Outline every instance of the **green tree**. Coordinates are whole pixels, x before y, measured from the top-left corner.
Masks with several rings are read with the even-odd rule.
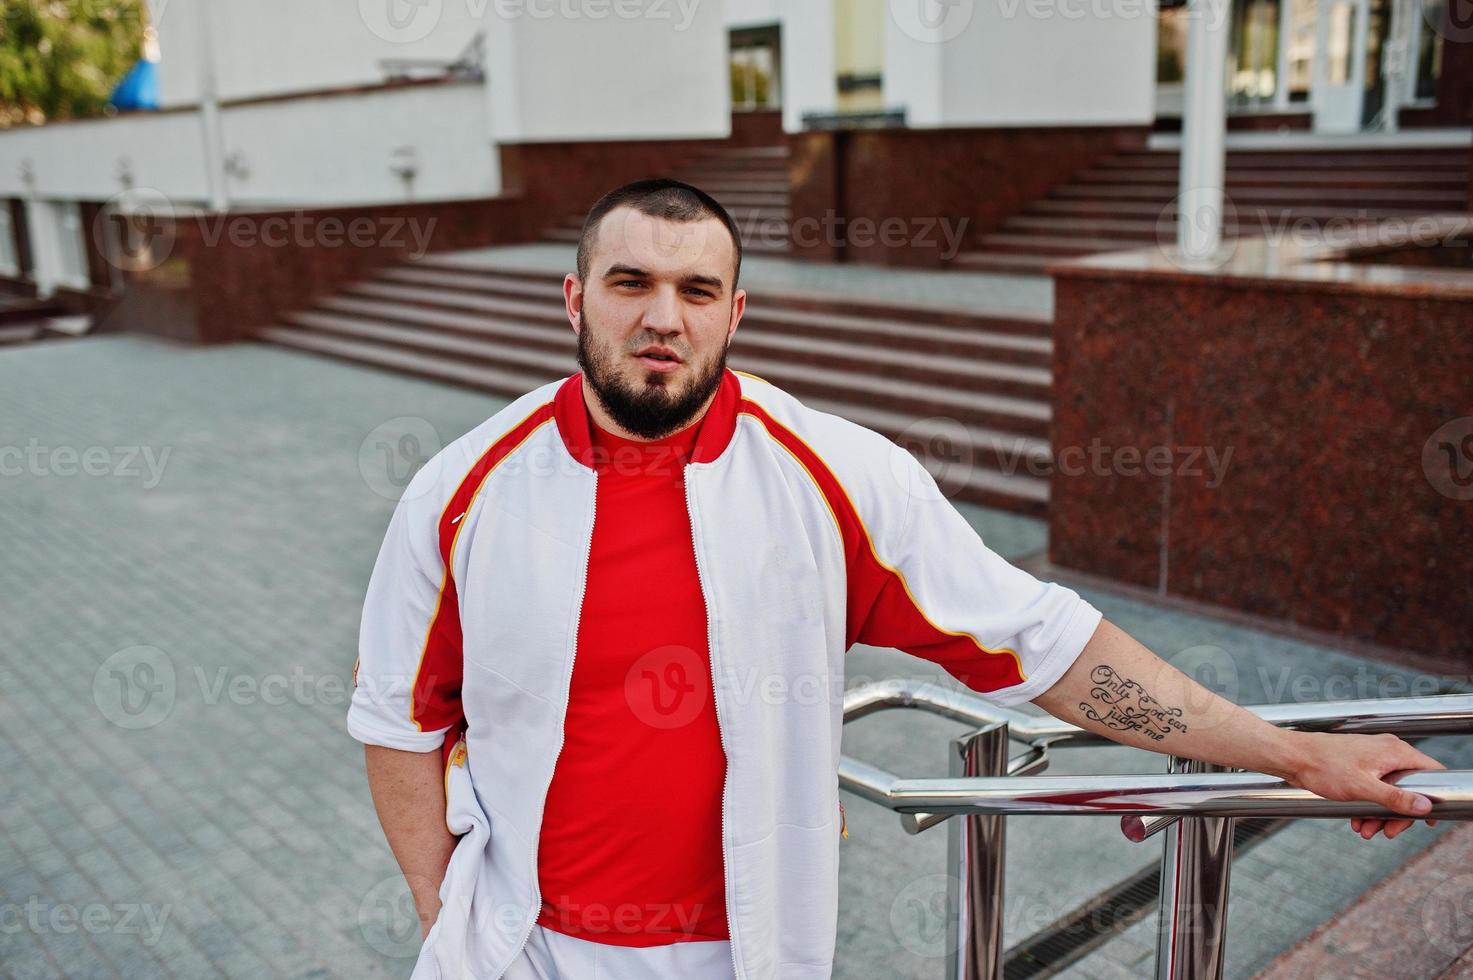
[[[0,126],[95,115],[102,111],[112,90],[139,57],[146,17],[143,0],[0,0]]]

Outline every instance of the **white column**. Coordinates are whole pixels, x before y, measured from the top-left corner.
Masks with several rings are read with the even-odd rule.
[[[230,207],[224,165],[223,136],[215,71],[210,16],[211,0],[199,0],[196,4],[197,30],[196,49],[198,70],[200,114],[204,155],[206,184],[210,207],[216,211],[225,211]]]
[[[1229,33],[1230,0],[1189,0],[1181,159],[1179,181],[1177,244],[1182,258],[1188,262],[1209,260],[1221,242],[1224,202],[1227,41]]]
[[[55,292],[60,280],[61,265],[55,223],[55,210],[48,202],[37,199],[33,194],[24,199],[32,266],[31,276],[39,298],[48,298]]]

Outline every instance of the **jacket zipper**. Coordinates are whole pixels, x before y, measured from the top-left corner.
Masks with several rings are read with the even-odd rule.
[[[563,719],[560,725],[558,746],[554,756],[553,773],[565,743],[566,729],[566,716],[571,694],[571,682],[578,644],[578,634],[591,564],[591,550],[596,521],[597,503],[597,472],[594,477],[593,501],[590,510],[590,521],[582,581],[573,619],[573,651],[569,661],[567,681],[567,694],[564,699]],[[531,857],[531,875],[534,885],[535,897],[531,917],[516,952],[508,963],[508,967],[521,955],[528,943],[540,911],[542,899],[537,864],[542,816],[545,811],[546,791],[537,819],[539,832],[533,842]]]
[[[721,798],[721,825],[720,832],[723,863],[723,886],[727,908],[729,944],[734,977],[741,978],[742,974],[737,959],[735,932],[731,925],[731,916],[735,907],[730,890],[730,864],[727,846],[727,827],[726,804],[727,787],[730,777],[730,756],[724,729],[721,722],[716,665],[716,647],[713,622],[702,570],[702,564],[696,542],[696,525],[691,503],[691,492],[688,465],[682,475],[682,480],[692,538],[692,545],[700,590],[707,623],[708,656],[712,685],[712,694],[719,739],[726,762]]]

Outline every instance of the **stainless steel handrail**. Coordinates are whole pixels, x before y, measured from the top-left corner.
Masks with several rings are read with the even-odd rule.
[[[1400,814],[1363,802],[1326,800],[1277,778],[1249,772],[1183,773],[1144,775],[994,777],[901,779],[876,768],[845,759],[840,762],[840,787],[900,813],[1035,815],[1160,816],[1341,818],[1354,816],[1393,817]],[[1396,785],[1419,793],[1434,801],[1428,818],[1473,819],[1473,770],[1405,771],[1391,781]]]
[[[1105,743],[1111,740],[1056,719],[994,705],[972,694],[924,682],[891,680],[846,691],[843,713],[845,723],[890,708],[921,709],[978,728],[952,742],[951,776],[910,780],[843,755],[839,768],[839,786],[898,813],[912,834],[949,820],[949,856],[958,879],[950,897],[948,977],[952,980],[995,980],[1002,975],[1003,864],[1006,815],[1031,814],[1105,815],[1120,818],[1127,837],[1138,841],[1165,830],[1157,959],[1159,980],[1216,980],[1221,977],[1233,820],[1238,817],[1334,818],[1399,816],[1368,803],[1329,801],[1264,774],[1220,771],[1219,767],[1173,757],[1166,775],[1036,776],[1048,767],[1050,748]],[[1271,724],[1303,730],[1414,735],[1459,734],[1473,731],[1473,695],[1458,694],[1416,698],[1246,706]],[[1428,797],[1434,805],[1427,818],[1473,820],[1473,770],[1430,770],[1392,774],[1390,782]],[[1028,750],[1009,761],[1006,748],[1010,739],[1028,744]]]

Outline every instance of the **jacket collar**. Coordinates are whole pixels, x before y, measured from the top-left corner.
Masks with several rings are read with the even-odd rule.
[[[690,460],[691,464],[714,461],[722,454],[732,439],[741,398],[740,381],[732,370],[725,368],[715,396],[705,415],[696,423],[699,428]],[[591,424],[582,389],[582,372],[569,376],[559,387],[554,398],[554,416],[559,433],[570,455],[583,466],[594,469]]]

